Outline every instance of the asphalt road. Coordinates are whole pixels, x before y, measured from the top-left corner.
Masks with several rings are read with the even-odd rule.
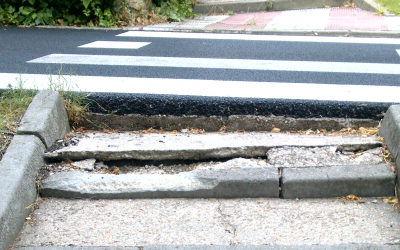
[[[27,29],[4,27],[0,28],[0,73],[53,75],[62,70],[63,75],[107,77],[127,77],[152,82],[158,79],[187,79],[185,86],[193,92],[182,91],[182,85],[176,86],[170,85],[173,90],[165,92],[153,92],[158,86],[151,86],[151,90],[131,91],[113,91],[115,79],[109,84],[109,89],[96,90],[98,80],[94,80],[89,92],[102,92],[91,96],[108,109],[121,114],[127,113],[193,115],[227,115],[231,114],[286,115],[301,117],[316,117],[327,116],[342,117],[379,118],[389,105],[396,102],[396,98],[387,100],[383,97],[372,101],[367,94],[365,99],[342,98],[336,97],[319,98],[321,93],[332,92],[332,89],[322,89],[313,96],[304,97],[299,91],[297,96],[273,95],[257,96],[258,90],[243,96],[235,93],[243,92],[249,82],[261,84],[267,89],[268,83],[300,83],[308,89],[303,92],[314,92],[314,86],[334,86],[343,85],[336,95],[351,85],[358,85],[361,96],[366,86],[378,86],[383,88],[369,89],[369,93],[378,96],[397,91],[400,86],[400,56],[397,51],[400,47],[400,42],[395,39],[382,39],[383,42],[360,39],[356,42],[332,42],[336,37],[323,40],[296,41],[292,39],[277,41],[269,39],[243,39],[238,35],[231,39],[205,38],[175,38],[136,36],[120,36],[127,31],[48,29],[31,28]],[[97,41],[147,42],[148,44],[137,49],[83,48],[79,47]],[[191,80],[212,80],[215,87],[209,89],[207,94],[198,94],[192,89],[202,89],[202,83]],[[56,54],[73,56],[70,61],[49,63],[47,56]],[[243,86],[234,92],[224,95],[224,91],[235,85],[226,81],[243,82]],[[105,57],[92,57],[79,63],[73,58],[77,55],[85,57],[92,55]],[[143,57],[146,62],[129,65],[131,60]],[[282,84],[281,92],[289,91],[289,85]],[[111,57],[115,57],[114,65],[108,65],[108,61]],[[262,68],[252,68],[255,61],[260,63]],[[120,58],[125,58],[128,63],[119,64]],[[170,62],[171,58],[177,58],[177,65]],[[215,59],[227,59],[221,63]],[[310,66],[306,62],[317,62]],[[93,111],[102,111],[93,107]],[[194,58],[191,63],[187,58]],[[219,89],[215,94],[212,89]],[[199,66],[201,61],[204,66]]]

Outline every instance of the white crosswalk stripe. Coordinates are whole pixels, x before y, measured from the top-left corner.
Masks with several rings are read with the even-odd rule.
[[[68,87],[68,91],[103,92],[130,93],[149,94],[203,96],[231,97],[250,98],[267,98],[309,100],[355,101],[366,102],[398,103],[400,92],[400,88],[392,86],[371,86],[349,85],[321,84],[295,83],[269,82],[218,81],[214,80],[165,79],[155,78],[106,77],[92,76],[67,76],[60,79],[57,76],[52,79],[53,84],[59,82]],[[23,82],[25,88],[29,88],[48,89],[49,75],[19,74],[12,74],[0,73],[0,88],[7,88],[8,84],[18,88],[17,82]]]
[[[147,45],[151,43],[149,42],[135,42],[115,41],[97,41],[91,43],[79,46],[81,48],[100,48],[119,49],[138,49]]]
[[[127,56],[97,55],[54,54],[53,54],[32,60],[27,62],[32,63],[72,64],[130,66],[170,67],[189,68],[206,68],[229,69],[262,70],[292,71],[311,72],[324,72],[347,73],[382,74],[400,74],[400,64],[357,63],[343,62],[330,62],[290,61],[268,60],[229,59],[201,58],[164,57]]]

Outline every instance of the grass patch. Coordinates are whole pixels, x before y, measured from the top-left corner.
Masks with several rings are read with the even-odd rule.
[[[400,1],[398,0],[377,0],[378,3],[384,7],[389,11],[397,15],[400,15]]]
[[[4,91],[0,92],[0,161],[4,154],[6,149],[11,141],[13,136],[15,135],[20,121],[29,105],[35,95],[37,91],[18,88],[14,89],[10,87],[10,88]]]

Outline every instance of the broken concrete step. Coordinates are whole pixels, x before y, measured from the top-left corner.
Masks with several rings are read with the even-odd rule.
[[[58,172],[43,181],[40,191],[42,197],[72,198],[118,199],[159,198],[245,198],[258,197],[279,198],[318,198],[346,196],[350,194],[366,197],[394,196],[395,175],[391,170],[391,166],[387,164],[373,165],[360,165],[317,167],[277,168],[270,165],[260,166],[245,159],[233,159],[233,160],[213,166],[209,168],[203,167],[192,171],[175,174],[126,174],[118,175],[86,173],[80,171]]]
[[[297,134],[267,133],[210,133],[200,134],[178,133],[179,134],[165,133],[156,134],[154,133],[143,134],[125,133],[87,133],[85,134],[78,134],[63,141],[59,141],[50,148],[49,152],[45,153],[46,158],[54,160],[80,160],[92,158],[103,160],[115,160],[126,159],[149,160],[193,159],[195,160],[216,158],[253,157],[264,157],[269,149],[279,147],[290,146],[309,147],[336,146],[338,151],[353,151],[366,150],[377,147],[382,145],[382,142],[378,141],[376,136],[368,137],[346,136],[303,135]]]
[[[40,194],[44,197],[77,198],[114,199],[167,198],[227,198],[250,197],[264,197],[279,198],[279,182],[278,169],[271,167],[256,167],[254,168],[240,168],[201,170],[180,173],[173,175],[147,174],[136,175],[130,174],[121,175],[93,174],[78,172],[63,172],[57,173],[51,176],[42,183]]]
[[[136,246],[140,249],[227,249],[332,249],[398,249],[400,245],[400,214],[392,206],[377,198],[356,200],[338,199],[273,199],[269,198],[237,199],[149,199],[121,200],[61,199],[48,198],[43,200],[30,218],[36,223],[27,222],[14,247],[41,247],[64,246],[66,250],[68,246],[83,247],[95,246],[111,247],[108,249],[118,249],[123,246]],[[196,244],[198,248],[190,248],[191,244]],[[208,248],[214,244],[218,247]]]

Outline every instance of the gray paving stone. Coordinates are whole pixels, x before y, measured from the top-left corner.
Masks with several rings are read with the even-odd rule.
[[[131,174],[117,175],[97,174],[93,174],[78,172],[60,172],[52,175],[42,183],[40,194],[44,197],[71,198],[119,199],[172,198],[232,198],[255,197],[268,197],[275,198],[279,197],[279,182],[278,169],[273,167],[258,167],[250,168],[235,168],[204,170],[198,170],[171,175],[149,174],[143,174],[139,175]]]
[[[34,135],[41,139],[47,148],[56,140],[64,137],[70,130],[67,114],[62,100],[59,94],[56,92],[48,90],[42,90],[44,91],[39,91],[30,104],[21,122],[17,132],[20,135]]]
[[[36,137],[32,135],[15,135],[0,163],[0,250],[7,249],[8,245],[17,237],[30,210],[29,206],[35,202],[37,193],[36,186],[36,178],[37,170],[44,164],[42,154],[45,148],[41,141]]]
[[[351,195],[349,194],[364,197],[372,197],[393,196],[395,187],[395,175],[391,170],[390,164],[382,164],[380,165],[341,166],[321,167],[297,168],[286,168],[282,170],[282,190],[283,198],[313,198],[336,197]]]
[[[58,142],[51,151],[46,153],[45,157],[53,159],[63,159],[80,160],[92,158],[103,160],[113,160],[126,159],[149,160],[194,159],[193,160],[219,158],[250,157],[264,157],[268,150],[275,147],[294,146],[312,147],[331,146],[336,146],[338,150],[353,151],[366,150],[377,147],[382,145],[382,142],[378,141],[377,137],[339,136],[309,135],[274,133],[206,133],[202,134],[188,133],[161,133],[157,134],[153,133],[137,134],[127,132],[110,134],[104,133],[94,133],[78,134],[69,138],[65,141]]]

